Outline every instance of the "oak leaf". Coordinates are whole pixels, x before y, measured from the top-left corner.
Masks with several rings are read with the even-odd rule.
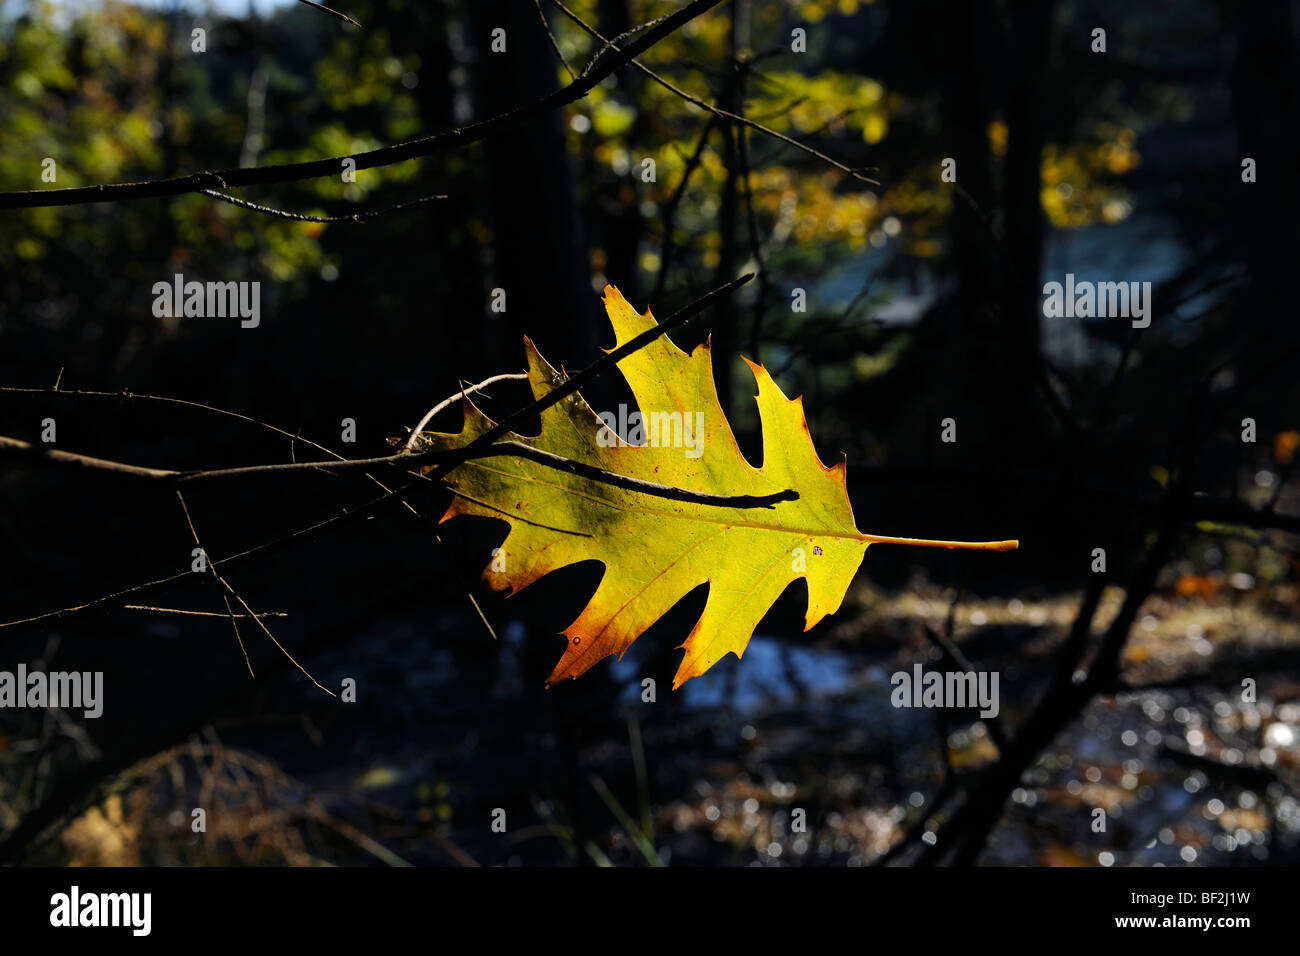
[[[546,684],[577,676],[608,655],[621,654],[690,590],[708,583],[706,608],[682,646],[686,651],[672,686],[702,674],[729,652],[741,657],[758,622],[792,581],[804,577],[808,592],[805,631],[838,608],[869,544],[884,542],[1005,550],[1016,543],[932,542],[864,534],[856,529],[846,488],[844,461],[826,468],[814,449],[800,399],[788,400],[763,366],[748,362],[756,381],[763,445],[762,466],[751,465],[741,452],[718,400],[707,342],[688,355],[663,335],[616,363],[636,399],[649,443],[626,444],[576,392],[542,412],[538,436],[509,435],[507,439],[606,472],[686,491],[717,495],[766,497],[793,490],[798,497],[767,507],[734,507],[665,498],[567,472],[531,459],[503,456],[467,460],[442,477],[454,496],[441,521],[466,514],[505,519],[512,529],[482,576],[492,587],[514,593],[559,568],[594,558],[606,566],[598,588],[580,616],[563,632],[569,643]],[[615,287],[606,285],[604,303],[619,346],[657,324],[650,312],[639,315]],[[417,441],[422,451],[463,447],[495,424],[465,396],[463,429],[458,434],[423,432]],[[566,380],[525,337],[529,383],[538,399]]]

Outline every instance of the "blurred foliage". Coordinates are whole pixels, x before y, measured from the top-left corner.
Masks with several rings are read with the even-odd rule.
[[[0,159],[0,189],[40,188],[41,159],[56,159],[59,187],[150,178],[248,161],[286,163],[371,149],[431,132],[419,87],[449,65],[430,61],[402,27],[414,15],[403,2],[361,5],[366,30],[345,30],[294,9],[247,21],[171,15],[113,0],[75,10],[38,0],[11,17],[0,4],[5,42],[0,47],[0,119],[12,136]],[[897,243],[904,258],[930,260],[945,254],[951,192],[935,175],[941,157],[916,152],[930,97],[893,92],[832,41],[840,34],[862,35],[882,12],[874,3],[797,1],[780,4],[746,4],[743,25],[721,12],[696,19],[655,46],[643,59],[691,94],[712,102],[731,82],[743,82],[742,111],[754,120],[859,166],[889,153],[892,174],[876,189],[749,129],[745,131],[748,171],[728,171],[723,135],[714,128],[673,222],[682,282],[717,266],[721,247],[718,197],[730,173],[755,216],[761,252],[794,273]],[[280,296],[301,295],[305,277],[337,275],[345,247],[323,240],[331,226],[274,219],[193,194],[165,202],[165,223],[145,205],[26,210],[0,222],[0,267],[8,273],[40,263],[47,266],[47,295],[89,262],[106,280],[141,269],[150,276],[183,269],[207,275],[236,261],[277,283]],[[604,82],[565,112],[584,204],[595,209],[634,205],[645,224],[635,260],[647,280],[660,269],[661,213],[683,174],[708,116],[661,85],[629,70]],[[1138,164],[1134,129],[1110,121],[1082,128],[1076,141],[1049,144],[1043,159],[1043,205],[1055,227],[1068,228],[1121,221],[1131,208],[1119,181]],[[330,177],[280,188],[298,213],[365,207],[388,186],[411,187],[421,175],[421,163],[410,162],[363,172],[352,184]],[[560,49],[575,69],[592,57],[599,45],[559,11],[547,10]],[[464,189],[479,179],[470,154],[441,159],[439,189]],[[455,4],[432,5],[454,20],[453,87],[475,60]],[[265,129],[254,129],[251,88],[265,70]],[[578,0],[570,8],[590,24],[600,24],[610,5]],[[190,21],[208,24],[210,50],[198,55],[189,50]],[[631,24],[663,14],[662,1],[627,3]],[[41,290],[11,278],[9,299],[37,306]],[[998,119],[989,125],[990,158],[1005,154],[1007,127]],[[607,266],[605,238],[597,227],[590,245],[594,272]],[[462,224],[475,242],[489,243],[492,229],[473,214]],[[792,25],[808,29],[808,54],[790,53]],[[67,320],[70,302],[42,304],[46,319]],[[639,162],[648,155],[658,162],[655,182],[641,182]],[[744,66],[729,78],[720,66],[733,57]],[[564,67],[555,63],[558,82],[570,80]],[[280,55],[290,37],[296,54]]]

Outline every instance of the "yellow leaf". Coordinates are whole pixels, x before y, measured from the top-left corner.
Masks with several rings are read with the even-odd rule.
[[[542,412],[539,436],[508,435],[508,439],[610,473],[694,493],[762,497],[795,490],[798,499],[755,508],[676,500],[616,486],[520,457],[471,458],[443,477],[455,494],[442,520],[466,514],[505,519],[512,529],[483,576],[491,586],[514,593],[561,567],[592,559],[603,561],[606,570],[590,603],[564,633],[569,643],[547,683],[578,676],[604,657],[625,652],[637,637],[692,589],[707,582],[710,588],[705,609],[682,646],[686,651],[673,687],[703,673],[729,652],[740,657],[761,618],[791,582],[804,577],[809,591],[805,630],[837,610],[869,544],[882,542],[997,550],[1013,549],[1017,542],[968,543],[927,541],[862,534],[855,527],[845,482],[845,463],[823,466],[813,446],[800,399],[788,400],[763,367],[749,362],[757,384],[764,453],[762,467],[753,467],[741,452],[716,396],[708,343],[688,355],[663,336],[617,362],[645,422],[646,444],[625,444],[576,392]],[[605,306],[620,346],[657,324],[649,311],[640,316],[615,287],[605,287]],[[466,397],[464,426],[460,433],[423,433],[419,443],[424,450],[460,448],[495,425]],[[524,339],[533,396],[539,399],[566,380]]]

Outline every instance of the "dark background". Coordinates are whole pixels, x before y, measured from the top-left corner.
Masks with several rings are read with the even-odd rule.
[[[572,104],[472,145],[360,174],[232,190],[242,199],[293,212],[338,216],[444,195],[364,222],[295,222],[194,195],[0,213],[0,436],[40,443],[42,419],[56,419],[59,449],[178,470],[321,457],[260,421],[352,457],[377,456],[460,383],[520,370],[525,333],[557,367],[583,368],[613,343],[598,296],[607,281],[662,318],[743,271],[758,277],[674,336],[686,349],[711,334],[722,401],[751,460],[762,458],[745,355],[768,366],[788,395],[804,394],[813,439],[824,461],[845,453],[857,526],[877,534],[1022,541],[1006,555],[872,547],[841,612],[802,635],[803,585],[777,602],[745,654],[670,693],[681,642],[704,605],[701,587],[640,638],[626,657],[548,691],[542,685],[602,570],[593,562],[559,572],[506,601],[478,582],[505,525],[471,518],[435,527],[447,501],[433,486],[289,542],[284,537],[377,496],[365,474],[302,472],[210,483],[184,492],[202,546],[218,558],[275,540],[277,545],[222,572],[294,657],[328,688],[356,679],[356,704],[322,694],[249,620],[240,629],[255,678],[228,621],[126,609],[124,604],[225,613],[221,589],[209,575],[76,609],[100,597],[188,570],[193,538],[170,487],[7,456],[0,465],[0,620],[0,666],[105,671],[104,718],[0,711],[0,856],[8,862],[70,863],[788,865],[965,862],[1070,865],[1281,863],[1296,860],[1300,701],[1295,454],[1299,446],[1293,289],[1299,84],[1296,4],[726,0],[646,51],[642,62],[694,96],[808,144],[838,166],[690,104],[629,65]],[[490,118],[571,81],[532,2],[355,2],[344,6],[361,30],[297,3],[242,16],[185,6],[0,4],[0,190],[51,189],[345,155]],[[951,668],[953,650],[1002,679],[999,727],[968,714],[893,709],[888,676],[917,662]],[[1043,318],[1042,283],[1078,279],[1153,283],[1153,323]],[[154,317],[151,287],[180,271],[187,279],[262,282],[262,322]],[[588,0],[570,8],[608,38],[676,8],[673,3]],[[561,52],[578,73],[599,48],[550,2],[540,4]],[[596,409],[631,400],[613,374],[584,392]],[[479,403],[499,418],[528,398],[512,381]],[[169,396],[249,416],[251,421],[142,396]],[[191,808],[206,808],[207,833],[190,832]],[[58,182],[41,183],[42,158],[57,160]],[[190,51],[194,27],[207,30],[207,53]],[[657,701],[641,702],[642,678],[658,681]],[[793,29],[807,30],[807,53],[791,52]],[[506,289],[507,311],[490,311],[492,289]],[[956,158],[957,189],[938,174]]]

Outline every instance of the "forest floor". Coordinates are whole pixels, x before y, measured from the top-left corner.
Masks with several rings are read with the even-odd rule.
[[[980,599],[917,581],[897,595],[856,587],[847,614],[815,638],[756,635],[742,662],[731,659],[665,700],[643,702],[638,666],[630,658],[581,679],[615,684],[620,695],[579,731],[534,711],[556,692],[521,687],[522,624],[506,625],[494,670],[468,682],[453,650],[429,651],[428,627],[405,620],[376,621],[360,639],[310,662],[319,673],[354,673],[378,702],[351,722],[286,717],[280,733],[266,734],[275,715],[262,715],[258,750],[240,744],[241,727],[219,726],[134,768],[42,851],[43,862],[254,864],[583,864],[870,865],[914,828],[947,776],[973,774],[998,754],[986,724],[974,714],[894,707],[890,675],[939,656],[922,629],[947,630],[978,670],[998,671],[1001,681],[1000,722],[1013,730],[1041,691],[1078,601],[1073,593],[1034,600]],[[1295,594],[1224,577],[1189,580],[1147,599],[1125,653],[1123,676],[1131,691],[1096,699],[1042,755],[1015,793],[981,862],[1055,865],[1248,864],[1275,861],[1300,843],[1300,636]],[[1115,614],[1122,594],[1106,592],[1098,624]],[[192,832],[195,806],[205,808],[205,833]],[[472,620],[439,621],[439,629],[473,628]],[[504,833],[491,826],[497,809],[504,811]]]

